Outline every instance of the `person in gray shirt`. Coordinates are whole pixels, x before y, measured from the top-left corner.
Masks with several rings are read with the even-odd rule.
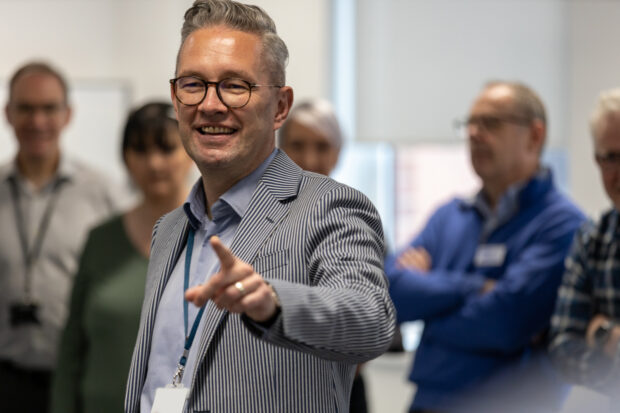
[[[67,316],[68,298],[82,245],[89,229],[114,211],[116,203],[113,190],[103,177],[83,164],[63,155],[60,148],[60,135],[71,119],[67,83],[59,72],[47,63],[31,62],[20,67],[10,79],[8,101],[5,108],[6,119],[13,130],[18,144],[17,155],[9,162],[0,166],[0,286],[0,397],[4,411],[47,412],[50,376],[55,363],[59,334]]]

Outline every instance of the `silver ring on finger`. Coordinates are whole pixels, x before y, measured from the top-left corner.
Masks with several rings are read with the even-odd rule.
[[[239,281],[235,283],[234,286],[240,293],[243,297],[246,293],[246,292],[242,282],[240,281]]]

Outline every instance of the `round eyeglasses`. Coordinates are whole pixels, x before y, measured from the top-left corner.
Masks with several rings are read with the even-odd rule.
[[[616,152],[612,152],[605,154],[601,154],[595,153],[595,159],[598,164],[602,170],[608,172],[613,170],[617,170],[620,166],[620,153]]]
[[[222,103],[229,108],[240,108],[246,105],[250,100],[253,89],[259,87],[273,87],[280,88],[283,86],[277,85],[264,85],[254,84],[242,79],[236,78],[229,78],[223,79],[217,82],[209,82],[195,76],[183,76],[170,80],[176,99],[181,103],[188,106],[192,106],[199,105],[206,97],[209,85],[214,85],[216,90],[217,95]]]
[[[472,116],[463,120],[458,119],[453,122],[453,125],[457,135],[460,138],[468,138],[470,133],[470,127],[475,126],[486,132],[493,133],[497,132],[501,128],[503,124],[507,123],[525,126],[529,125],[533,121],[527,118],[509,115],[480,115],[478,116]]]

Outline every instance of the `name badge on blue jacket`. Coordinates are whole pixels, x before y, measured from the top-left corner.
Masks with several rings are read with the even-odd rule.
[[[479,245],[476,251],[474,259],[474,263],[476,267],[498,267],[503,265],[505,259],[506,253],[506,246],[503,244],[482,244],[484,245]]]

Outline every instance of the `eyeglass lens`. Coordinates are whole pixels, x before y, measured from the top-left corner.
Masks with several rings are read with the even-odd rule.
[[[605,155],[595,154],[595,159],[602,168],[609,169],[620,167],[620,153],[612,152]]]
[[[236,108],[244,106],[249,101],[251,93],[251,87],[245,80],[233,78],[225,79],[218,82],[207,82],[201,79],[194,77],[188,76],[176,79],[175,84],[175,93],[178,100],[185,105],[197,105],[201,103],[207,95],[208,85],[214,85],[218,96],[224,105],[231,108]]]
[[[486,132],[495,132],[499,130],[504,123],[509,123],[521,125],[526,125],[530,122],[528,119],[510,116],[480,115],[482,116],[472,116],[463,120],[459,120],[455,121],[455,128],[457,132],[457,136],[461,138],[469,138],[469,129],[474,126]]]

